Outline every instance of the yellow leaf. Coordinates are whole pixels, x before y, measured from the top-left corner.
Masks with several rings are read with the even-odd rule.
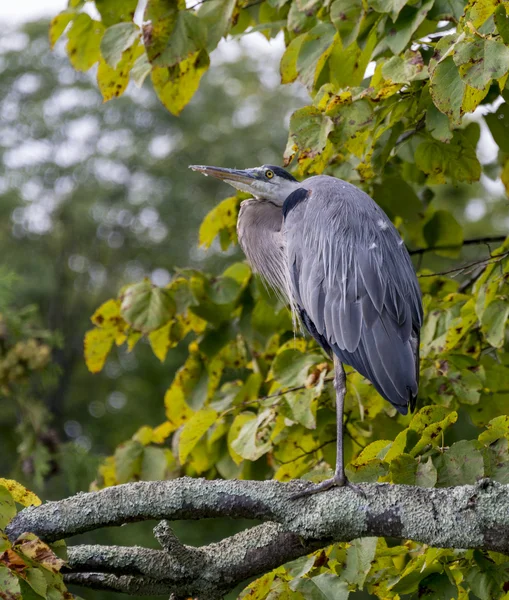
[[[5,487],[9,492],[14,500],[26,507],[31,505],[38,506],[42,503],[38,496],[16,481],[11,479],[0,478],[0,485]]]
[[[116,472],[115,465],[115,458],[112,456],[106,458],[102,465],[101,464],[98,470],[103,480],[103,487],[107,487],[112,486],[117,484]]]
[[[69,10],[71,11],[64,11],[55,16],[51,21],[49,29],[49,36],[50,46],[52,50],[57,41],[61,36],[69,23],[76,15],[75,11]]]
[[[153,441],[153,429],[148,426],[143,426],[133,435],[133,439],[139,442],[145,446],[149,444]]]
[[[164,326],[150,333],[148,337],[152,349],[157,358],[163,363],[171,344],[170,337],[170,330],[174,322],[173,320],[167,322]]]
[[[99,307],[91,317],[91,321],[97,326],[103,328],[117,327],[119,323],[123,322],[120,312],[120,300],[110,299]]]
[[[173,431],[178,428],[191,418],[193,411],[187,404],[185,400],[182,388],[176,385],[172,385],[167,391],[165,395],[164,400],[168,422]]]
[[[105,29],[103,24],[99,21],[91,19],[90,16],[84,13],[80,13],[73,21],[68,33],[67,53],[72,64],[76,70],[86,71],[92,67],[100,58],[100,43]]]
[[[153,443],[160,444],[164,442],[172,432],[174,430],[171,423],[167,422],[164,422],[153,430],[152,435],[152,439]]]
[[[200,227],[199,234],[199,244],[209,248],[217,235],[221,235],[221,245],[224,251],[228,247],[230,243],[236,243],[237,239],[236,230],[236,226],[239,207],[239,199],[235,196],[225,199],[207,214]]]
[[[198,88],[201,78],[209,67],[210,61],[206,50],[201,50],[189,58],[182,61],[170,68],[164,67],[155,67],[152,69],[151,76],[154,88],[160,100],[167,109],[174,115],[178,115],[189,102]]]
[[[128,333],[127,338],[128,351],[131,352],[136,344],[139,340],[140,339],[142,334],[131,329]]]
[[[195,413],[185,425],[181,432],[179,442],[179,459],[181,464],[184,464],[187,457],[199,441],[216,420],[218,416],[217,412],[211,408],[206,408]]]
[[[105,363],[107,356],[112,348],[115,337],[115,332],[109,329],[94,329],[87,332],[86,331],[84,343],[84,352],[86,365],[90,372],[97,373],[101,371]]]
[[[307,34],[305,33],[293,39],[287,47],[281,59],[280,63],[281,83],[284,84],[291,83],[296,80],[298,74],[297,65],[297,61],[303,42],[307,39]]]
[[[143,47],[139,45],[137,39],[132,46],[124,51],[121,59],[115,68],[109,65],[103,57],[100,58],[97,73],[97,80],[99,88],[103,97],[103,101],[106,102],[123,94],[128,85],[130,72],[135,60],[144,52]]]

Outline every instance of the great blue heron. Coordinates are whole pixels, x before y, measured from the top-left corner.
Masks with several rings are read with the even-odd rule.
[[[239,242],[251,265],[287,301],[309,332],[334,360],[337,416],[337,457],[334,477],[314,487],[313,492],[347,484],[343,456],[343,414],[346,380],[343,363],[351,366],[372,382],[377,391],[403,415],[414,408],[418,389],[419,365],[419,332],[422,322],[421,294],[411,259],[398,232],[382,209],[365,193],[353,185],[331,176],[314,176],[300,183],[282,168],[270,165],[244,170],[195,165],[189,168],[222,180],[239,190],[250,193],[253,197],[242,202],[237,225]]]

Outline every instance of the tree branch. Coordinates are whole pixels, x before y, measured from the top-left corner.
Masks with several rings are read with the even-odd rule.
[[[486,244],[493,243],[504,242],[507,236],[500,235],[498,236],[492,236],[477,238],[467,239],[462,242],[461,246],[474,245]],[[458,249],[458,246],[439,246],[437,247],[431,247],[409,250],[409,255],[420,255],[438,250],[454,250]]]
[[[155,534],[164,550],[124,547],[78,546],[69,548],[69,563],[65,580],[97,589],[109,589],[136,595],[160,594],[214,599],[222,596],[241,582],[331,543],[369,536],[380,536],[410,539],[433,546],[451,548],[480,548],[509,554],[509,487],[485,479],[474,485],[451,488],[421,488],[401,485],[365,484],[361,486],[362,494],[348,486],[292,501],[291,496],[313,484],[301,482],[215,480],[182,478],[178,480],[125,484],[22,510],[8,525],[7,532],[12,541],[27,530],[49,542],[99,528],[147,519],[202,519],[212,517],[251,518],[267,522],[215,543],[198,548],[182,545],[164,521],[156,527]]]

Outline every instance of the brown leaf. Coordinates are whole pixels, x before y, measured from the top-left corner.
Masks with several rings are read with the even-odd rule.
[[[15,546],[17,550],[30,559],[38,563],[45,568],[55,573],[59,571],[65,563],[62,559],[58,558],[51,548],[33,534],[22,534],[18,539]]]
[[[11,570],[20,573],[24,571],[27,567],[27,565],[19,555],[11,549],[8,549],[0,555],[0,562],[2,562]]]

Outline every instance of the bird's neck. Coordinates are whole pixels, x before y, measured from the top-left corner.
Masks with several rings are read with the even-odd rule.
[[[290,277],[284,237],[282,233],[283,216],[281,208],[269,201],[256,199],[249,199],[242,202],[239,213],[237,224],[239,243],[254,271],[259,273],[285,302],[290,303],[292,298]]]

